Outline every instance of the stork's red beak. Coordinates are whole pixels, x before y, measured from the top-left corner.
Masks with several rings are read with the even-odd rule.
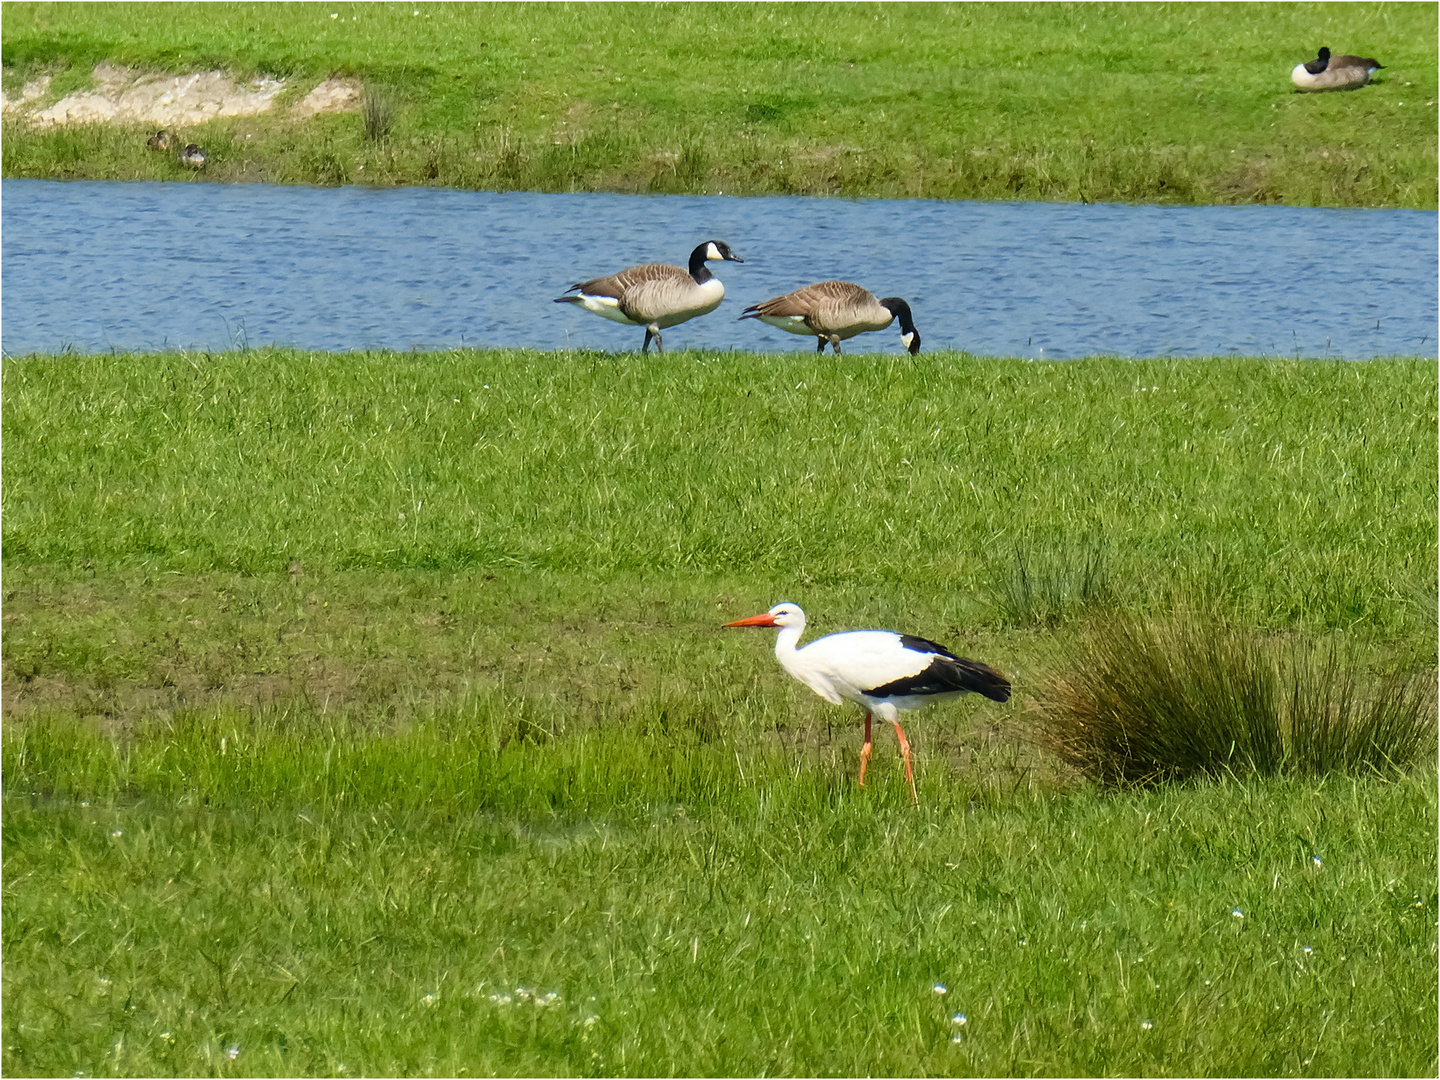
[[[738,620],[725,624],[723,628],[756,626],[761,627],[772,627],[776,625],[775,617],[769,612]]]

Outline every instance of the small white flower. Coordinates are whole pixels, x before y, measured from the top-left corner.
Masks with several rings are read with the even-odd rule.
[[[948,989],[943,983],[936,983],[933,987],[933,992],[937,995],[943,995],[947,993]]]
[[[117,829],[111,832],[111,837],[117,838],[123,835],[123,830]]]
[[[338,19],[338,13],[331,13],[329,17],[332,19]]]
[[[952,1044],[958,1044],[962,1042],[962,1036],[959,1032],[953,1035],[951,1040]]]
[[[1141,1025],[1142,1030],[1150,1030],[1154,1027],[1152,1021],[1148,1020],[1142,1020]]]
[[[165,1031],[160,1033],[159,1037],[163,1040],[170,1040],[172,1036],[171,1032]]]
[[[433,1005],[438,996],[432,993],[427,993],[422,1000],[423,1004],[427,1006]]]
[[[967,1017],[965,1013],[957,1013],[952,1016],[952,1024],[958,1026],[964,1026],[967,1022]]]
[[[584,1022],[584,1026],[587,1027],[593,1026],[598,1020],[598,1016],[592,1014],[587,1016]]]
[[[1234,918],[1240,919],[1244,919],[1244,914],[1242,910],[1238,908],[1234,908],[1231,913]]]
[[[234,1060],[238,1058],[241,1049],[236,1045],[232,1045],[226,1051],[227,1056],[230,1060]]]
[[[1322,861],[1319,856],[1312,856],[1312,862],[1315,867],[1318,868],[1322,867]]]
[[[1313,954],[1313,950],[1311,946],[1307,945],[1303,947],[1304,954],[1308,956]]]

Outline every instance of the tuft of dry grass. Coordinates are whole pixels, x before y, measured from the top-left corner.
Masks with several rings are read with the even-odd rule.
[[[1084,775],[1105,784],[1139,785],[1225,774],[1304,774],[1388,772],[1434,756],[1436,733],[1436,682],[1433,670],[1374,678],[1337,643],[1278,645],[1212,619],[1187,614],[1162,622],[1120,616],[1091,625],[1073,654],[1050,674],[1030,711],[1030,737]]]

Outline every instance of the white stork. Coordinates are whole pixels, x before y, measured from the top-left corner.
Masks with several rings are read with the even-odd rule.
[[[788,673],[835,705],[849,699],[865,709],[865,730],[860,762],[859,783],[862,787],[871,750],[871,721],[873,714],[895,725],[914,802],[918,802],[907,739],[898,720],[898,710],[917,709],[930,702],[975,691],[996,702],[1008,701],[1011,686],[1004,676],[984,663],[956,656],[945,647],[927,639],[881,630],[864,630],[831,634],[797,649],[806,621],[805,613],[794,603],[779,603],[766,613],[727,623],[726,627],[779,627],[774,653]]]

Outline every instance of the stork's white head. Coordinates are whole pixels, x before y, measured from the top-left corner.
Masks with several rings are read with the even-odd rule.
[[[724,627],[790,627],[803,628],[806,620],[804,612],[798,605],[786,601],[774,606],[766,613],[727,623]]]

